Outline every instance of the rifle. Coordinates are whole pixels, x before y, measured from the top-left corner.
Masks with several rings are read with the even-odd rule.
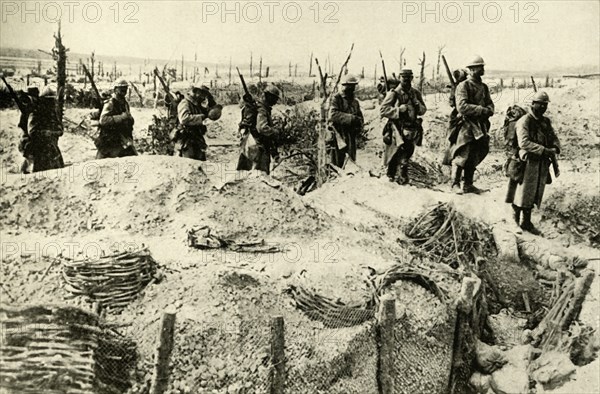
[[[21,113],[26,113],[26,109],[24,105],[20,100],[15,92],[10,85],[6,80],[4,76],[0,76],[0,77],[7,88],[11,97],[15,102],[16,103],[18,108]]]
[[[90,81],[91,86],[94,93],[97,99],[99,104],[98,105],[100,109],[101,109],[103,105],[103,101],[101,96],[89,71],[85,65],[81,64],[84,72],[87,77]]]
[[[140,100],[140,104],[142,108],[144,103],[143,97],[139,91],[137,87],[133,82],[129,82],[129,83],[135,91],[138,96]]]
[[[243,99],[244,97],[244,100],[250,103],[252,103],[255,101],[249,91],[244,78],[240,71],[238,67],[236,67],[237,72],[241,82],[243,89],[245,93]]]
[[[452,88],[456,88],[456,84],[457,85],[449,66],[444,55],[441,56],[446,72],[448,77]]]
[[[386,92],[389,90],[387,75],[386,71],[385,64],[381,51],[379,51],[380,56],[382,64],[382,67],[384,79],[384,84]]]
[[[531,79],[534,92],[537,92],[538,91],[537,88],[535,81],[533,77],[534,76],[530,76]]]
[[[550,158],[550,161],[553,168],[553,171],[556,177],[558,177],[560,173],[559,166],[557,161],[556,156]],[[533,76],[530,76],[531,79],[534,92],[537,92],[538,90],[534,79]]]
[[[166,94],[169,95],[172,100],[173,100],[175,99],[174,95],[170,92],[170,90],[168,86],[165,82],[163,78],[161,76],[158,71],[158,68],[155,68],[154,71],[155,76],[157,77]]]

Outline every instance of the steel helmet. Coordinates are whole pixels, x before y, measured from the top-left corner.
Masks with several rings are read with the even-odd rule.
[[[222,106],[218,104],[209,109],[208,116],[209,119],[214,121],[218,120],[221,116],[222,112]]]
[[[413,72],[412,70],[407,68],[403,68],[400,72],[399,76],[413,76]]]
[[[113,88],[122,87],[128,87],[128,83],[127,80],[123,79],[119,80],[114,82]]]
[[[359,83],[359,81],[357,77],[351,74],[347,74],[344,78],[342,85],[348,85],[353,84],[355,85]]]
[[[467,67],[485,66],[485,63],[482,57],[478,55],[475,55],[471,62],[467,64],[466,68]]]
[[[264,89],[264,93],[268,93],[280,99],[281,95],[281,93],[280,91],[275,85],[271,84]]]
[[[549,103],[550,101],[549,97],[547,93],[542,91],[537,91],[539,92],[536,92],[532,99],[532,102],[538,102],[545,103]]]
[[[51,98],[52,97],[56,97],[56,93],[54,89],[48,85],[43,88],[39,96],[40,97],[47,97]]]

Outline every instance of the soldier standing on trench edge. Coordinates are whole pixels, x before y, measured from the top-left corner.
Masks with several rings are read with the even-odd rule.
[[[209,118],[215,120],[219,118],[221,114],[221,107],[217,105],[212,95],[207,87],[204,86],[200,87],[193,87],[183,100],[178,104],[177,111],[178,125],[174,137],[175,146],[173,155],[202,161],[206,161],[206,152],[208,147],[204,137],[207,131],[204,121]]]
[[[358,84],[358,80],[354,75],[347,74],[342,84],[343,87],[341,92],[336,93],[332,100],[329,116],[333,129],[333,134],[329,141],[330,147],[331,163],[338,167],[344,167],[346,154],[351,160],[356,161],[357,145],[357,138],[362,130],[364,123],[363,115],[361,111],[359,102],[355,97],[355,91]]]
[[[417,117],[424,114],[427,109],[420,92],[411,86],[413,78],[413,72],[409,69],[404,69],[400,71],[401,84],[387,93],[380,107],[380,116],[390,119],[383,130],[385,147],[384,156],[384,162],[387,166],[387,175],[390,181],[395,180],[398,167],[400,167],[400,178],[397,183],[404,184],[409,183],[408,170],[409,161],[413,154],[416,146],[421,146],[423,134],[422,119]]]
[[[469,193],[480,194],[484,191],[473,185],[475,169],[482,162],[489,152],[489,137],[490,123],[489,118],[494,114],[494,106],[487,85],[483,83],[481,78],[484,74],[484,61],[480,56],[476,56],[467,66],[469,73],[468,78],[457,86],[455,95],[456,107],[461,120],[455,142],[450,146],[449,155],[452,165],[452,191],[458,194]],[[464,171],[464,184],[461,191],[460,182]]]
[[[130,112],[130,107],[125,97],[128,90],[128,82],[125,80],[119,80],[113,86],[113,93],[109,100],[104,103],[99,120],[99,125],[100,133],[95,142],[98,149],[96,159],[121,157],[138,155],[133,143],[133,131],[134,119]]]
[[[550,165],[554,163],[555,176],[559,176],[556,160],[556,155],[560,153],[560,143],[548,118],[543,116],[550,101],[548,95],[541,91],[535,94],[528,112],[517,121],[516,125],[517,147],[516,145],[515,169],[516,177],[511,176],[505,201],[512,204],[514,220],[523,230],[539,236],[541,232],[531,223],[531,215],[534,205],[540,206],[546,185],[551,183]],[[523,215],[523,220],[520,224],[521,211]]]
[[[271,156],[275,151],[275,139],[282,132],[275,125],[272,118],[272,107],[277,103],[281,95],[280,91],[275,85],[271,84],[264,89],[263,98],[255,103],[246,103],[242,111],[242,121],[240,122],[241,140],[241,150],[236,169],[246,171],[257,170],[270,175]]]
[[[36,172],[64,167],[64,163],[62,155],[58,145],[58,138],[63,135],[63,127],[56,111],[56,93],[51,87],[46,86],[42,91],[34,104],[32,104],[32,109],[28,116],[27,129],[29,138],[26,147],[24,151],[28,152],[29,157],[33,159],[33,172]]]

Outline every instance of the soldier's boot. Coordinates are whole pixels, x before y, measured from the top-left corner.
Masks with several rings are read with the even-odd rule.
[[[462,195],[463,191],[460,184],[461,182],[462,174],[463,170],[462,167],[456,166],[458,165],[453,165],[452,168],[452,180],[451,191],[456,194]]]
[[[408,184],[410,181],[408,173],[408,164],[405,164],[401,166],[400,171],[400,176],[398,182],[399,184],[404,185]]]
[[[527,209],[523,209],[523,222],[521,225],[521,229],[530,233],[534,235],[541,235],[541,231],[536,228],[532,223],[531,220],[531,216],[532,210],[533,209],[529,208]]]
[[[513,215],[513,219],[517,225],[518,227],[520,224],[521,212],[521,208],[513,204],[512,203]]]
[[[513,229],[515,233],[520,234],[522,233],[520,225],[521,213],[522,209],[516,205],[512,204],[513,213],[512,217],[514,222],[514,226]]]
[[[465,194],[469,193],[478,194],[482,194],[483,192],[482,190],[474,186],[473,184],[475,168],[474,167],[464,168],[464,180],[463,191]]]

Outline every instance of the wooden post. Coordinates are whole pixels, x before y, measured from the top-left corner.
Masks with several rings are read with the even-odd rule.
[[[263,82],[262,81],[262,57],[261,55],[259,62],[259,83]]]
[[[288,77],[291,77],[292,75],[292,65],[290,60],[288,67]]]
[[[271,394],[283,394],[285,386],[285,350],[284,321],[283,316],[276,316],[272,318],[271,329],[271,353],[272,367],[270,372]]]
[[[394,383],[395,335],[396,312],[395,297],[388,295],[382,298],[379,327],[379,366],[378,371],[379,377],[380,393],[385,394],[391,394],[395,393]],[[403,373],[403,371],[396,371],[399,373]]]
[[[169,361],[174,342],[175,313],[164,313],[161,319],[159,331],[158,345],[156,349],[155,358],[155,363],[153,377],[150,392],[152,394],[162,394],[167,389],[168,383]]]
[[[312,67],[313,57],[313,53],[311,53],[309,65],[309,77],[310,77],[314,76],[312,74]]]
[[[250,71],[249,69],[250,74],[250,78],[254,77],[253,76],[253,56],[251,51],[250,58],[250,66],[249,64]]]
[[[294,71],[294,77],[297,77],[297,68],[298,64],[295,64]]]
[[[230,57],[229,65],[228,76],[228,86],[232,85],[231,84],[232,72],[232,58]]]

